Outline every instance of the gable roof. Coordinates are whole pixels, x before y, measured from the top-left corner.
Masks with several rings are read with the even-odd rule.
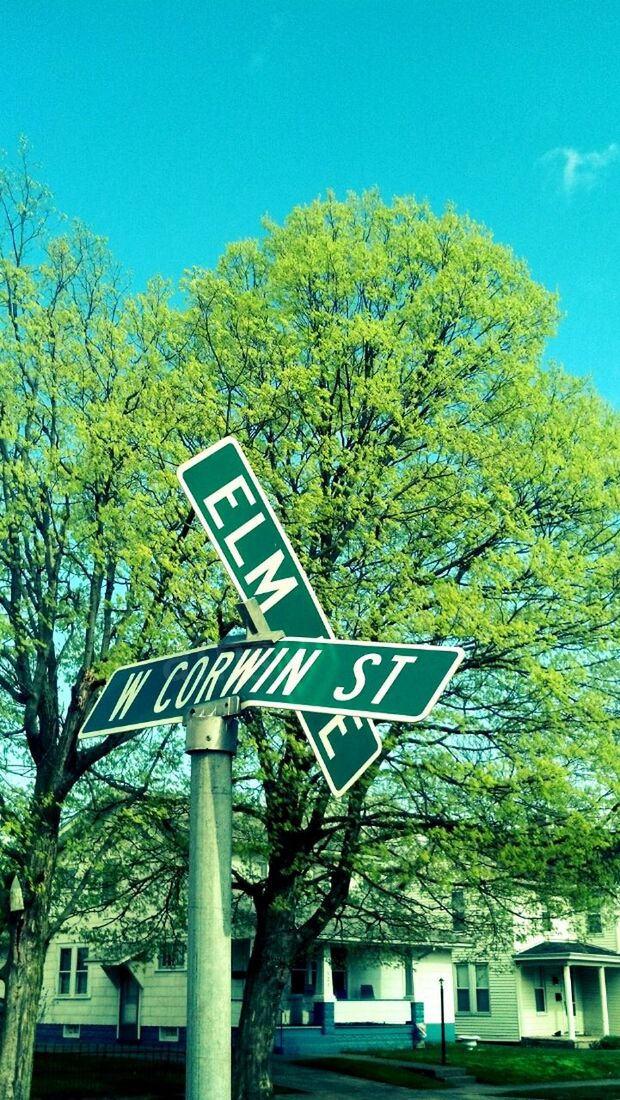
[[[532,961],[563,961],[567,963],[571,961],[585,963],[589,962],[593,963],[606,961],[610,965],[620,966],[620,954],[612,950],[577,941],[549,941],[545,940],[516,954],[514,959],[518,963],[526,963]]]

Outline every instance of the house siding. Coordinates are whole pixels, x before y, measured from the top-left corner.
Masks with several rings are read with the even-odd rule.
[[[185,1041],[187,974],[185,969],[166,969],[154,963],[110,962],[97,958],[92,948],[89,955],[87,993],[80,995],[58,995],[60,952],[64,948],[76,949],[76,940],[61,939],[52,944],[46,958],[38,1035],[38,1045],[60,1044],[66,1049],[95,1045],[111,1045],[118,1049],[183,1049]],[[314,996],[301,997],[306,1009],[301,1029],[284,1001],[281,1025],[276,1031],[275,1044],[289,1051],[352,1049],[376,1046],[410,1046],[413,1040],[412,1000],[419,1002],[429,1039],[439,1041],[441,1035],[440,980],[444,981],[446,1038],[454,1039],[454,1024],[451,955],[449,949],[432,950],[415,963],[415,995],[407,990],[405,968],[400,947],[390,958],[383,947],[379,950],[351,944],[347,959],[347,997],[333,1003],[332,1026],[316,1028],[317,1010],[323,1003],[314,1004]],[[138,1037],[121,1044],[118,1029],[121,980],[129,970],[140,986]],[[238,1025],[241,1007],[242,980],[235,978],[231,984],[231,1022],[234,1030]],[[179,1028],[178,1042],[161,1041],[159,1028]],[[64,1038],[65,1026],[80,1027],[80,1037]]]
[[[324,1004],[309,991],[284,998],[281,1024],[274,1040],[288,1051],[352,1049],[375,1045],[408,1045],[412,1038],[412,1001],[421,1005],[428,1040],[438,1042],[441,1036],[441,991],[443,987],[446,1037],[475,1035],[486,1041],[517,1042],[522,1038],[539,1038],[568,1033],[562,962],[550,959],[538,961],[522,958],[516,966],[512,952],[480,955],[478,949],[435,947],[413,957],[413,991],[408,981],[402,945],[394,948],[391,956],[382,948],[353,943],[347,946],[347,995],[334,1003],[331,1027],[316,1027]],[[140,985],[139,1045],[182,1049],[186,1019],[187,970],[160,968],[158,964],[108,963],[97,959],[93,948],[89,956],[87,994],[60,995],[57,990],[61,948],[76,949],[78,940],[64,937],[53,942],[46,959],[40,1011],[39,1042],[60,1042],[68,1048],[71,1040],[63,1038],[63,1027],[80,1025],[80,1043],[117,1043],[120,976],[129,969]],[[577,1034],[601,1035],[603,1027],[599,980],[600,963],[590,955],[587,965],[570,964],[577,1009],[575,1020]],[[475,962],[488,964],[489,1012],[457,1011],[453,963],[468,963],[471,1004],[474,1008]],[[606,972],[610,1033],[620,1035],[620,970],[609,963]],[[242,992],[243,952],[237,952],[236,975],[231,984],[231,1015],[233,1030],[239,1023]],[[579,941],[614,952],[617,942],[616,927],[607,925],[602,932]],[[160,1027],[179,1028],[179,1042],[160,1043]],[[557,922],[545,939],[572,934],[567,922]],[[544,987],[544,1011],[538,1011],[534,990]],[[528,945],[539,946],[541,935]],[[324,945],[325,966],[330,954]],[[524,950],[522,937],[516,950]],[[518,930],[526,932],[523,920]]]
[[[520,1037],[518,1007],[515,969],[507,960],[505,964],[489,962],[489,997],[490,1009],[489,1013],[469,1012],[455,1012],[456,1035],[475,1035],[483,1039],[501,1041],[519,1041]],[[464,953],[459,953],[458,962],[471,962],[472,958]],[[478,962],[488,962],[479,958]]]
[[[71,1025],[93,1025],[113,1027],[115,1034],[118,1021],[118,992],[113,983],[101,967],[91,960],[88,967],[88,991],[86,995],[58,995],[58,972],[61,947],[71,947],[76,941],[58,941],[52,944],[45,960],[43,990],[39,1008],[39,1018],[42,1023],[57,1025]]]
[[[620,1035],[620,972],[616,970],[606,970],[606,980],[610,1033],[616,1035]]]
[[[145,967],[142,978],[143,986],[141,1013],[141,1028],[178,1027],[186,1027],[186,1002],[187,974],[185,970],[160,970],[151,965]]]

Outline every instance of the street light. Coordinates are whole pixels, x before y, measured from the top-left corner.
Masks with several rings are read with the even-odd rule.
[[[441,1064],[446,1065],[446,1045],[445,1022],[444,986],[444,978],[439,978],[440,992],[440,1010],[441,1032]]]

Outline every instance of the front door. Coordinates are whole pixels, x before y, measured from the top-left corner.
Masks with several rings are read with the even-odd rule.
[[[575,1031],[577,1035],[585,1033],[583,988],[580,972],[575,968],[571,968],[572,1002],[572,1009],[574,1021]]]
[[[141,987],[129,969],[125,966],[122,971],[120,982],[119,1009],[119,1026],[118,1037],[121,1042],[137,1042],[139,1038],[139,1031],[140,997]]]

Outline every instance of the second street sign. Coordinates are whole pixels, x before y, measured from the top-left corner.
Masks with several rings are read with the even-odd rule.
[[[272,630],[283,630],[285,634],[313,638],[333,638],[334,634],[307,576],[291,544],[237,440],[227,436],[182,465],[178,472],[180,482],[242,600],[256,598]],[[333,738],[336,753],[326,751],[323,734],[326,723],[321,715],[299,710],[297,716],[332,792],[340,797],[381,753],[381,739],[371,720],[340,713],[331,715],[331,728],[341,736]]]
[[[427,715],[463,657],[461,648],[342,641],[331,639],[285,638],[274,644],[222,644],[120,668],[114,673],[82,729],[81,736],[92,736],[182,721],[193,706],[228,696],[239,696],[244,706],[306,711],[335,717],[345,715],[391,722],[416,722]],[[315,733],[328,760],[337,755],[339,724],[333,718],[319,723]]]

